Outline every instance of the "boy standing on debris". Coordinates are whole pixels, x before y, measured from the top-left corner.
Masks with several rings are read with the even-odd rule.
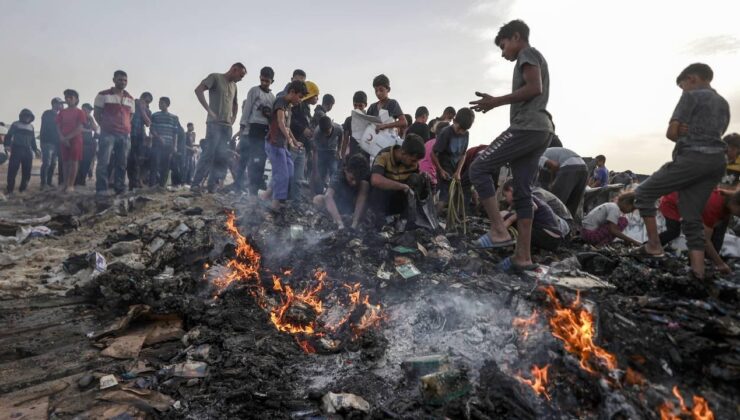
[[[68,89],[63,92],[68,107],[57,114],[56,121],[58,128],[58,136],[60,140],[60,156],[63,163],[62,167],[64,172],[63,179],[65,184],[61,191],[69,192],[73,192],[78,170],[79,164],[82,159],[83,149],[83,133],[85,125],[88,121],[87,116],[84,111],[78,108],[79,96],[75,90]]]
[[[290,129],[291,109],[295,106],[300,104],[303,96],[307,94],[306,83],[297,80],[290,83],[287,88],[287,93],[277,98],[273,106],[268,136],[264,146],[272,168],[272,184],[268,189],[260,194],[260,198],[264,200],[272,199],[272,210],[279,210],[283,202],[288,199],[290,183],[294,170],[293,161],[287,147],[300,148]]]
[[[703,279],[705,271],[704,260],[705,241],[701,215],[709,196],[724,174],[726,163],[726,145],[721,139],[728,126],[730,118],[729,105],[711,86],[714,71],[707,65],[700,62],[690,65],[680,73],[676,80],[683,93],[672,116],[666,135],[672,141],[676,142],[672,161],[666,164],[636,188],[636,206],[644,220],[649,240],[642,250],[649,256],[662,256],[663,252],[657,228],[655,202],[662,195],[677,191],[679,196],[678,208],[682,217],[682,230],[686,236],[692,273],[698,279]]]
[[[510,127],[490,144],[488,148],[477,157],[470,169],[470,177],[490,220],[490,230],[478,239],[478,246],[482,248],[499,248],[517,244],[514,256],[503,261],[500,267],[506,271],[518,271],[537,268],[532,262],[530,245],[533,213],[531,185],[537,173],[537,165],[540,157],[549,144],[554,133],[551,115],[546,109],[549,96],[549,74],[548,65],[543,55],[529,44],[529,28],[522,20],[514,20],[501,27],[495,41],[505,59],[516,62],[513,78],[513,92],[507,95],[496,97],[487,94],[475,92],[481,99],[471,102],[474,110],[485,113],[497,107],[510,104]],[[498,206],[492,175],[508,162],[511,166],[514,181],[513,204],[516,211],[518,236],[515,242],[504,225]]]
[[[445,204],[449,197],[449,190],[452,180],[460,181],[461,177],[461,170],[465,160],[465,154],[467,150],[469,141],[469,130],[473,123],[475,116],[472,110],[468,108],[462,108],[457,112],[452,125],[438,131],[435,143],[431,157],[435,167],[440,191],[440,203]]]
[[[33,155],[40,157],[40,153],[36,144],[35,133],[32,123],[35,117],[31,111],[27,109],[22,109],[19,115],[19,120],[12,124],[4,138],[4,147],[6,154],[10,153],[7,177],[7,194],[12,195],[15,185],[15,178],[19,169],[21,170],[21,182],[19,188],[19,192],[23,193],[26,189],[31,176],[31,171]]]
[[[352,221],[351,228],[356,229],[363,218],[366,208],[368,195],[370,189],[368,180],[369,174],[369,164],[367,158],[361,154],[355,154],[348,159],[341,171],[335,173],[325,194],[315,196],[313,200],[314,205],[320,209],[326,209],[340,230],[345,228],[342,215],[352,214]]]
[[[168,111],[171,102],[168,97],[161,97],[158,104],[160,111],[155,113],[151,117],[152,155],[152,163],[150,173],[150,185],[153,186],[165,187],[171,167],[179,133],[183,130],[178,117]]]
[[[397,129],[399,134],[402,134],[407,126],[407,122],[405,118],[402,110],[398,102],[388,96],[391,89],[389,79],[386,75],[382,74],[377,76],[373,80],[373,86],[378,102],[374,103],[368,108],[367,115],[375,116],[379,116],[380,110],[383,109],[387,111],[389,115],[395,121],[387,123],[381,123],[376,126],[376,132],[386,129]]]
[[[370,202],[374,209],[383,216],[397,214],[403,214],[407,208],[409,194],[414,194],[415,187],[421,182],[418,163],[425,155],[424,141],[418,136],[414,134],[409,134],[400,146],[396,145],[381,150],[376,157],[372,166],[370,183],[373,188]]]
[[[345,121],[343,125],[344,135],[341,148],[340,157],[342,159],[348,156],[353,156],[358,153],[363,153],[367,158],[367,155],[359,145],[358,141],[352,135],[352,116],[350,115]],[[364,112],[367,105],[367,94],[362,91],[356,91],[353,96],[353,109]]]

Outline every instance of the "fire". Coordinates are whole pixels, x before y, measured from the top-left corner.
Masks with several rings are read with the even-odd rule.
[[[679,402],[679,406],[675,407],[673,403],[668,401],[664,402],[659,408],[661,420],[681,420],[681,415],[691,415],[693,420],[714,420],[715,418],[713,413],[709,407],[707,400],[700,396],[696,395],[692,397],[693,406],[690,410],[686,405],[685,402],[677,386],[673,386],[672,392]]]
[[[563,307],[556,295],[553,287],[547,287],[545,290],[552,302],[554,309],[554,313],[549,322],[553,336],[563,341],[565,349],[569,352],[579,357],[581,368],[590,373],[596,373],[593,366],[593,357],[597,358],[610,370],[615,370],[617,366],[616,357],[593,342],[594,334],[593,318],[592,314],[580,306],[580,293],[571,307]]]
[[[523,340],[527,339],[529,334],[529,330],[531,326],[535,325],[537,318],[538,314],[537,310],[534,310],[529,318],[520,318],[518,317],[513,319],[512,324],[513,326],[522,330],[522,334]]]
[[[515,376],[518,380],[532,388],[537,395],[543,395],[548,401],[552,399],[546,389],[548,382],[548,372],[549,364],[541,368],[533,364],[530,371],[533,379],[530,380],[518,375]]]

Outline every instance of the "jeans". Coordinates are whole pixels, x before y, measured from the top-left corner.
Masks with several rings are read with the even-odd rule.
[[[60,146],[48,143],[41,143],[42,164],[40,170],[41,186],[51,186],[53,177],[54,169],[57,166],[59,158],[59,147]],[[61,183],[61,177],[60,179],[60,185]]]
[[[300,190],[299,181],[303,181],[305,177],[306,153],[305,149],[295,149],[290,151],[290,155],[294,166],[294,170],[290,180],[290,199],[297,200],[300,198]]]
[[[246,171],[249,161],[249,140],[247,135],[242,135],[237,146],[238,155],[238,160],[236,164],[234,184],[236,191],[243,191],[244,189]]]
[[[265,138],[269,129],[267,125],[252,123],[250,126],[248,138],[248,151],[249,161],[247,166],[249,181],[249,193],[255,197],[259,189],[266,189],[264,177],[265,164],[267,157],[265,150]]]
[[[292,178],[294,180],[294,163],[288,150],[284,147],[277,147],[265,141],[265,151],[267,156],[271,163],[272,169],[272,191],[274,200],[284,200],[288,199],[289,190]]]
[[[152,148],[151,159],[152,163],[149,175],[149,182],[150,186],[154,186],[158,185],[163,187],[165,186],[169,175],[174,149],[172,145],[163,144],[158,141],[153,144]]]
[[[326,187],[327,179],[330,181],[338,169],[338,161],[336,157],[336,150],[317,150],[317,162],[319,183],[321,187]]]
[[[19,188],[19,192],[22,192],[26,189],[31,176],[31,172],[33,153],[29,147],[25,146],[13,146],[11,149],[8,165],[7,182],[7,191],[9,194],[13,192],[15,185],[15,180],[18,170],[21,169],[21,180]]]
[[[207,175],[207,186],[209,191],[213,191],[216,187],[217,183],[225,178],[227,172],[230,156],[228,143],[232,134],[232,127],[217,123],[207,123],[206,134],[206,141],[204,149],[198,161],[192,183],[195,186],[199,186]]]
[[[100,137],[97,156],[96,179],[96,192],[100,194],[106,192],[109,186],[108,177],[109,171],[112,171],[113,185],[115,192],[119,194],[125,192],[125,183],[127,160],[130,144],[130,137],[126,134],[106,133],[102,133]]]

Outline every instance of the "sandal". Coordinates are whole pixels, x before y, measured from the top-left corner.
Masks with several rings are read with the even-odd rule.
[[[539,264],[531,264],[523,266],[518,265],[514,263],[511,257],[507,257],[496,266],[502,271],[508,274],[522,274],[527,271],[536,271],[540,267]]]
[[[660,259],[665,257],[665,253],[661,252],[660,254],[652,254],[648,252],[645,245],[642,245],[630,253],[634,256],[652,258]]]
[[[494,242],[486,232],[473,243],[477,249],[490,249],[503,248],[515,245],[516,241],[513,239],[502,241],[498,241]]]

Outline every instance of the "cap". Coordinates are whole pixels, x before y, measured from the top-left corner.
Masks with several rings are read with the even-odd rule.
[[[65,102],[64,100],[58,97],[54,97],[51,101],[52,106],[53,105],[59,103],[64,104]]]
[[[313,97],[315,97],[319,95],[319,88],[314,82],[310,81],[305,82],[308,93],[308,94],[304,96],[303,101],[305,101]]]

